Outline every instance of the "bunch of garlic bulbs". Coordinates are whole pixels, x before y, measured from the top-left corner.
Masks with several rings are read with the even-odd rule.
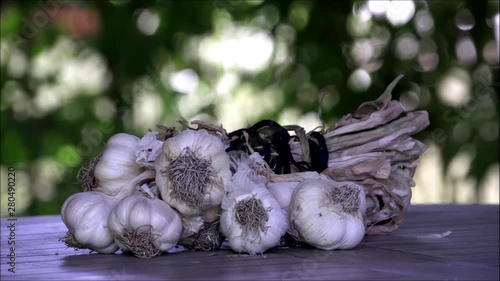
[[[61,240],[70,247],[91,249],[101,253],[112,253],[120,249],[143,259],[160,255],[178,244],[190,250],[219,250],[225,238],[232,250],[240,253],[259,254],[279,245],[284,236],[325,250],[348,249],[358,246],[365,234],[388,233],[398,228],[402,221],[403,212],[410,203],[412,179],[420,157],[427,147],[411,137],[429,125],[426,111],[406,112],[400,103],[391,100],[391,92],[400,78],[399,76],[376,101],[364,103],[354,112],[345,116],[331,129],[306,133],[304,129],[297,125],[283,126],[272,120],[262,120],[250,126],[228,133],[222,127],[199,121],[191,122],[199,127],[179,131],[169,127],[160,127],[164,132],[147,132],[142,138],[122,133],[112,136],[100,154],[81,170],[77,178],[85,191],[67,198],[60,213],[69,231]]]
[[[89,165],[84,167],[79,179],[84,191],[67,199],[61,211],[61,216],[68,229],[66,236],[61,239],[68,246],[76,248],[86,248],[103,253],[113,253],[119,248],[142,258],[149,258],[160,254],[179,244],[196,249],[218,249],[222,241],[218,221],[220,216],[222,199],[231,176],[229,158],[225,151],[225,146],[220,137],[209,134],[204,130],[188,130],[169,134],[166,140],[160,140],[158,132],[148,132],[140,139],[134,136],[122,133],[114,135],[108,140],[104,149]],[[91,207],[96,211],[88,212]],[[90,215],[96,216],[93,220]]]
[[[66,199],[61,210],[61,217],[68,229],[67,234],[60,239],[69,247],[80,249],[89,249],[102,253],[113,253],[119,249],[108,228],[108,217],[111,211],[121,200],[134,192],[137,186],[143,182],[154,179],[155,173],[150,170],[143,169],[136,162],[136,150],[139,138],[129,134],[119,133],[109,139],[103,151],[91,164],[92,169],[87,169],[80,179],[84,192],[75,194]]]

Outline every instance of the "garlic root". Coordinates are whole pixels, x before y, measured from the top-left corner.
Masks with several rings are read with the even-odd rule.
[[[204,192],[203,188],[208,185],[214,184],[214,172],[209,159],[203,159],[197,151],[193,151],[189,148],[186,148],[183,154],[179,155],[176,159],[170,159],[170,165],[162,171],[163,175],[170,178],[172,183],[170,194],[176,200],[183,201],[188,205],[193,207],[198,206],[204,201]]]
[[[220,231],[220,222],[218,221],[209,223],[205,223],[203,228],[196,234],[194,239],[187,245],[183,245],[183,243],[178,243],[186,247],[190,250],[197,251],[212,251],[220,249],[221,246],[224,239],[224,237]]]
[[[102,155],[102,152],[95,157],[87,164],[82,166],[79,171],[77,175],[77,180],[82,187],[84,191],[93,191],[96,187],[96,182],[95,173],[94,175],[95,168],[99,161]]]
[[[58,240],[64,243],[67,247],[74,248],[75,250],[84,249],[88,249],[93,250],[87,245],[81,244],[75,237],[74,232],[70,230],[68,230],[65,236],[62,237]]]
[[[122,244],[127,246],[129,251],[133,253],[136,257],[149,259],[160,254],[161,250],[157,248],[153,242],[157,237],[154,236],[151,225],[145,225],[135,229],[137,230],[124,229],[123,233],[115,238]]]
[[[265,225],[269,218],[267,213],[263,206],[262,201],[255,198],[254,194],[250,199],[242,200],[235,205],[235,216],[236,220],[247,232],[249,231],[257,233],[260,231],[265,232],[270,226],[266,227]]]

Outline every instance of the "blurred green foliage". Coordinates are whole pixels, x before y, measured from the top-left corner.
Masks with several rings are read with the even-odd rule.
[[[224,108],[219,101],[250,102],[241,108],[266,108],[255,115],[245,115],[244,122],[251,123],[267,117],[278,121],[285,110],[293,109],[302,114],[317,111],[320,98],[326,94],[321,106],[323,119],[328,126],[363,102],[375,99],[399,73],[406,74],[392,95],[416,109],[429,111],[431,125],[416,138],[439,144],[445,169],[456,154],[465,149],[474,156],[468,173],[480,182],[489,166],[498,162],[498,36],[498,1],[391,1],[384,16],[377,15],[382,7],[362,1],[265,1],[221,0],[185,1],[1,1],[1,7],[1,164],[4,169],[11,166],[19,171],[18,185],[27,189],[17,193],[17,199],[28,198],[20,215],[54,214],[59,212],[62,202],[71,194],[80,191],[75,179],[80,166],[99,153],[106,139],[117,132],[126,132],[142,136],[154,124],[175,125],[177,120],[194,118],[196,114],[187,115],[178,108],[198,99],[181,101],[187,94],[172,85],[172,73],[187,69],[195,73],[197,86],[194,95],[210,100],[195,108],[207,121],[224,122],[219,115]],[[259,38],[270,38],[273,47],[269,59],[257,70],[247,70],[226,64],[223,51],[220,65],[201,54],[211,48],[206,40],[221,40],[246,26],[262,46],[229,45],[249,49],[266,48]],[[145,118],[136,107],[142,102],[137,97],[142,90],[160,97],[143,106],[160,106],[161,110],[148,124],[138,122]],[[223,99],[215,97],[221,77],[228,73],[237,77],[235,85]],[[244,60],[245,53],[235,53],[229,48],[226,56],[236,56],[233,60]],[[241,95],[250,95],[258,98],[242,100]],[[235,95],[240,87],[250,89]],[[405,6],[401,2],[411,2],[414,8]],[[405,20],[404,12],[411,12]]]

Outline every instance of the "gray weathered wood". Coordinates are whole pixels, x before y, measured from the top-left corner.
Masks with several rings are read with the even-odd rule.
[[[9,251],[8,238],[10,232],[7,226],[11,221],[1,219],[1,280],[8,280],[160,280],[195,279],[218,280],[267,280],[271,279],[290,280],[351,280],[355,279],[368,280],[464,280],[499,279],[499,205],[414,205],[406,211],[403,227],[391,234],[382,236],[367,236],[356,249],[343,251],[325,251],[301,248],[275,248],[262,255],[253,256],[239,255],[229,250],[222,250],[214,252],[183,252],[168,254],[148,260],[143,260],[120,252],[111,256],[68,249],[57,239],[67,231],[59,216],[19,217],[16,222],[16,273],[8,272]],[[420,235],[449,231],[453,232],[448,237],[440,239],[416,239]]]

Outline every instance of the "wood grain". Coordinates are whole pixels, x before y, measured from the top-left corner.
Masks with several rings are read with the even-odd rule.
[[[8,256],[10,252],[7,240],[10,233],[7,219],[1,219],[1,280],[192,280],[196,279],[211,280],[499,280],[499,205],[415,205],[406,210],[403,227],[392,233],[382,236],[366,236],[357,249],[342,251],[325,251],[301,248],[275,248],[262,255],[253,256],[241,255],[230,250],[222,250],[214,252],[183,252],[166,254],[149,260],[144,260],[119,252],[111,256],[68,249],[57,239],[65,234],[66,229],[59,216],[20,217],[16,222],[16,273],[8,272]],[[448,237],[440,239],[416,239],[420,235],[449,231],[453,232]]]

